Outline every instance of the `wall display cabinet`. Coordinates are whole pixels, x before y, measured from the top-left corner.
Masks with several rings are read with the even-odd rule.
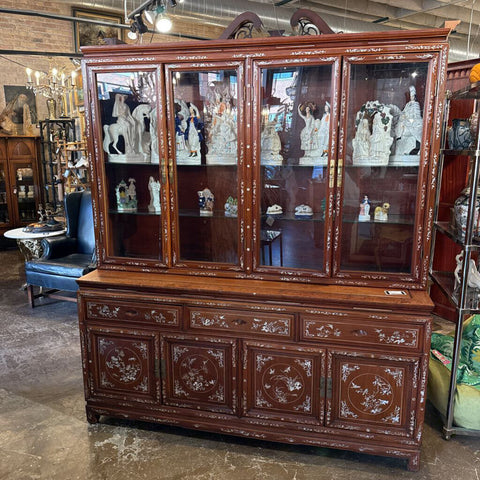
[[[38,207],[41,198],[38,153],[38,141],[37,137],[19,136],[0,136],[0,234],[10,229],[26,225],[36,220]]]
[[[408,468],[418,469],[423,418],[432,304],[426,292],[447,51],[447,29],[383,34],[349,34],[181,43],[171,46],[148,45],[85,48],[83,65],[92,184],[96,230],[98,270],[80,279],[79,306],[88,421],[98,421],[100,414],[129,417],[269,440],[340,448],[408,459]]]
[[[479,295],[480,279],[477,268],[479,260],[480,245],[479,240],[479,217],[480,137],[478,133],[478,116],[480,112],[480,83],[476,82],[454,92],[448,92],[446,106],[441,154],[439,166],[439,178],[442,188],[437,190],[437,197],[441,197],[443,188],[442,175],[445,170],[449,172],[454,168],[469,172],[465,188],[457,186],[457,198],[446,212],[439,200],[435,212],[433,252],[431,271],[432,286],[436,286],[455,312],[454,322],[455,328],[448,393],[444,418],[443,434],[447,440],[454,434],[480,435],[480,431],[461,427],[454,424],[455,408],[458,400],[457,387],[457,372],[460,366],[467,362],[462,345],[464,325],[469,316],[480,313]],[[463,111],[472,121],[467,126],[467,138],[462,145],[453,133],[458,120],[453,119],[452,126],[448,128],[449,111],[451,106],[457,111],[461,109],[457,104],[467,104]],[[455,266],[449,270],[439,268],[442,264],[441,259],[448,251],[443,246],[442,242],[449,244],[451,256],[448,260]]]

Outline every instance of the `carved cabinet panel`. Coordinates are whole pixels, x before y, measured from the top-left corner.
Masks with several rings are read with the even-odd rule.
[[[160,384],[158,364],[160,357],[160,349],[159,334],[150,331],[130,330],[110,327],[106,328],[94,325],[88,325],[85,329],[82,339],[83,349],[88,365],[88,396],[94,399],[107,398],[139,403],[160,403]]]
[[[416,410],[420,369],[421,364],[419,357],[394,357],[378,354],[333,350],[328,352],[328,378],[326,418],[326,425],[351,431],[373,432],[404,436],[413,436],[416,422],[410,414]]]
[[[195,408],[199,405],[205,410],[227,413],[233,413],[237,412],[236,403],[236,362],[236,340],[219,340],[206,337],[201,339],[191,336],[181,335],[169,335],[162,338],[162,355],[165,363],[163,383],[164,395],[164,403],[168,405]]]
[[[319,348],[266,344],[255,342],[244,342],[243,359],[243,414],[250,417],[274,419],[313,424],[320,424],[323,420],[323,394],[324,350]]]

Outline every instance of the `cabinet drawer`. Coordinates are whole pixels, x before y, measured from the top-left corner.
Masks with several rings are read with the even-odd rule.
[[[331,343],[352,344],[361,344],[402,348],[414,350],[418,350],[422,347],[424,329],[422,325],[415,324],[409,325],[405,323],[401,324],[391,321],[369,320],[362,316],[348,315],[348,319],[343,320],[305,315],[301,315],[301,339],[306,341],[319,340],[327,341]]]
[[[143,304],[135,303],[109,302],[85,300],[86,317],[90,319],[109,320],[120,320],[145,323],[149,323],[157,325],[174,326],[180,326],[181,311],[182,307],[174,305]]]
[[[292,338],[293,334],[293,315],[270,313],[260,313],[252,311],[234,310],[230,310],[187,308],[190,328],[208,331],[223,332],[253,333],[257,335],[266,335],[271,337]]]

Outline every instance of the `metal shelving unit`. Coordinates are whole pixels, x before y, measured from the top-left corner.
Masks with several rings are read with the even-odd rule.
[[[480,436],[480,431],[461,427],[454,425],[455,397],[457,389],[457,372],[461,357],[461,345],[463,334],[464,322],[471,314],[480,314],[480,294],[478,290],[468,287],[469,264],[473,253],[480,252],[480,238],[474,238],[475,207],[477,199],[476,194],[479,184],[480,162],[480,138],[477,127],[474,149],[462,150],[441,149],[439,161],[438,187],[436,193],[434,229],[440,234],[444,235],[460,246],[464,257],[461,273],[461,281],[459,285],[455,286],[454,272],[433,271],[433,263],[435,252],[435,244],[436,234],[433,235],[430,274],[431,281],[435,283],[454,306],[456,310],[456,316],[453,353],[447,407],[444,419],[443,434],[446,440],[455,434]],[[470,172],[468,184],[471,193],[468,202],[468,210],[465,236],[459,235],[454,226],[447,222],[438,220],[438,212],[443,169],[445,161],[464,161],[467,157],[470,162]],[[468,99],[474,99],[474,107],[473,111],[479,113],[480,101],[480,81],[466,88],[453,92],[447,92],[444,115],[444,122],[442,134],[441,145],[445,146],[450,105],[452,101]]]
[[[44,120],[39,122],[40,126],[41,157],[43,170],[45,193],[45,202],[51,205],[54,211],[62,207],[62,202],[59,201],[59,196],[57,191],[57,187],[62,185],[62,180],[60,177],[62,173],[60,167],[57,163],[57,156],[55,150],[58,142],[55,140],[62,140],[66,142],[73,142],[76,140],[75,119],[63,118],[62,119]]]

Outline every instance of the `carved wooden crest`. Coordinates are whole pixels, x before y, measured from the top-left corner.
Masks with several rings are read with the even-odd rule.
[[[283,36],[284,30],[277,30],[267,31],[258,15],[252,12],[244,12],[235,18],[222,34],[219,38],[224,39],[252,38],[257,31],[257,36]],[[292,16],[290,22],[293,31],[295,35],[312,35],[331,34],[335,33],[317,13],[307,9],[298,9]]]

